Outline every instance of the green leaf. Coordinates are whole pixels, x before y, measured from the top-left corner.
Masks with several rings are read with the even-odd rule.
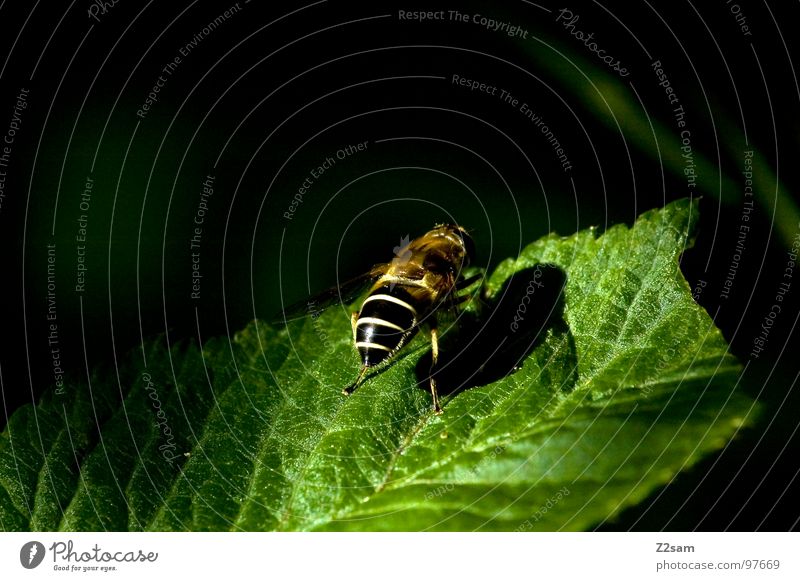
[[[486,308],[444,334],[440,380],[443,390],[465,381],[469,385],[444,398],[444,416],[433,415],[424,371],[429,347],[420,335],[384,371],[374,374],[348,399],[340,391],[355,378],[360,363],[352,345],[348,310],[339,306],[276,330],[256,320],[233,338],[217,338],[201,347],[189,342],[169,347],[162,338],[131,354],[119,369],[97,370],[87,385],[74,384],[14,413],[0,441],[0,526],[7,530],[532,530],[583,530],[638,502],[709,452],[722,447],[752,415],[753,403],[736,389],[740,368],[707,313],[694,302],[678,266],[697,217],[697,203],[683,200],[641,216],[632,228],[616,225],[600,236],[591,229],[566,238],[551,235],[528,246],[517,259],[504,261],[487,280]]]

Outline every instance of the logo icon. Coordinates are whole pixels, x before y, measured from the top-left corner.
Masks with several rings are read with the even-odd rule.
[[[401,238],[399,245],[394,247],[393,250],[395,257],[391,263],[395,266],[404,266],[410,261],[412,254],[411,250],[409,249],[410,237],[408,234]],[[390,291],[393,290],[396,283],[392,282],[390,285]]]
[[[43,544],[37,541],[31,541],[23,545],[20,551],[20,561],[23,567],[27,569],[33,569],[40,565],[45,556],[45,548]]]

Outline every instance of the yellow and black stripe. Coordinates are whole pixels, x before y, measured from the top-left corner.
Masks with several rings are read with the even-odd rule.
[[[418,311],[416,302],[409,292],[398,285],[385,285],[377,288],[365,299],[357,320],[355,333],[356,345],[364,367],[372,367],[385,361],[406,343],[417,332]]]

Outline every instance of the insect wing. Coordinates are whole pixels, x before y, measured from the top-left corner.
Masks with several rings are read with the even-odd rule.
[[[354,300],[373,282],[384,272],[384,265],[379,265],[365,273],[349,280],[337,286],[332,287],[321,292],[289,306],[273,319],[272,324],[285,324],[320,312],[335,304],[348,304]]]

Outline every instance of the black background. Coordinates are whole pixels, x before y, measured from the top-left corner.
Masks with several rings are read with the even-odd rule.
[[[581,18],[576,28],[594,32],[598,44],[625,63],[631,75],[621,79],[555,22],[560,5],[513,2],[441,6],[520,25],[528,38],[513,38],[472,23],[403,21],[397,10],[435,10],[432,4],[381,3],[367,6],[335,1],[293,6],[250,2],[201,41],[177,67],[143,120],[136,115],[162,70],[196,34],[234,3],[204,1],[135,3],[122,0],[94,20],[88,16],[89,2],[31,7],[22,2],[5,2],[0,9],[0,131],[6,131],[21,87],[31,91],[13,147],[0,214],[2,277],[0,368],[5,416],[34,399],[53,382],[47,318],[47,244],[57,245],[57,320],[63,367],[75,378],[137,346],[144,337],[167,332],[170,340],[233,333],[255,317],[268,319],[283,306],[380,263],[404,235],[419,235],[437,221],[458,221],[472,230],[483,267],[489,268],[550,231],[568,235],[582,228],[632,222],[642,212],[688,195],[703,197],[696,247],[685,254],[682,265],[690,284],[707,283],[698,296],[746,367],[740,386],[765,405],[757,425],[603,529],[638,530],[785,530],[797,527],[797,319],[800,282],[795,281],[759,358],[750,357],[752,346],[781,282],[792,237],[800,233],[796,201],[800,98],[797,77],[796,3],[738,2],[753,35],[743,36],[728,3],[572,3],[567,7]],[[694,154],[708,160],[697,188],[688,188],[673,141],[652,139],[651,127],[661,127],[675,139],[678,131],[650,64],[660,59],[687,114]],[[758,151],[760,183],[744,250],[729,298],[720,297],[736,245],[743,205],[742,151]],[[452,84],[453,74],[505,88],[542,116],[567,152],[573,169],[565,173],[548,143],[519,110],[495,97]],[[215,186],[202,236],[202,297],[191,301],[191,251],[188,243],[203,181],[211,173]],[[89,213],[86,290],[75,293],[75,241],[80,195],[89,174],[95,182]],[[309,171],[345,145],[367,141],[367,149],[339,161],[313,185],[289,221],[282,216]]]

